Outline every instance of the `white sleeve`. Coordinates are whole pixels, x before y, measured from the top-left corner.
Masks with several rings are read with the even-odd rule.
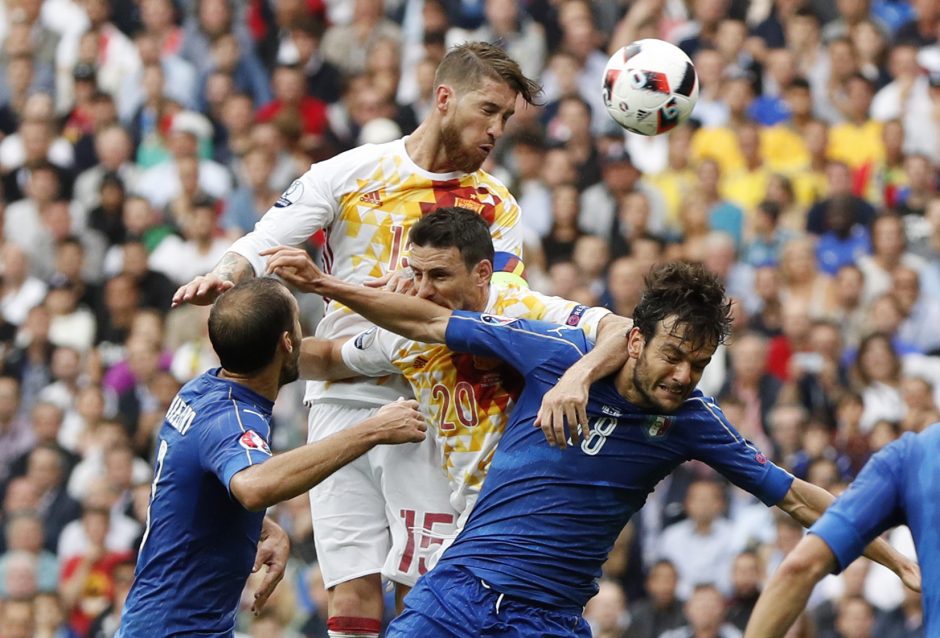
[[[560,297],[545,295],[531,290],[532,295],[536,296],[544,305],[544,312],[540,319],[551,323],[579,327],[592,343],[596,342],[599,324],[602,319],[612,313],[608,309],[600,307],[589,307]]]
[[[360,333],[345,343],[342,348],[341,353],[344,364],[359,374],[366,376],[384,376],[390,374],[400,374],[401,370],[393,363],[396,357],[396,353],[407,340],[395,334],[379,328],[374,327]]]
[[[237,240],[228,250],[246,258],[251,264],[257,276],[265,271],[265,260],[258,254],[264,249],[280,245],[296,246],[301,244],[313,234],[331,224],[337,212],[337,195],[332,187],[333,177],[337,172],[335,162],[326,162],[314,166],[291,184],[275,203],[256,224],[253,231]]]

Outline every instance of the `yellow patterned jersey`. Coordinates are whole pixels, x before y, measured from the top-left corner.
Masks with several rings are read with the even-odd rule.
[[[364,282],[401,267],[410,227],[424,215],[440,207],[459,206],[477,212],[489,223],[496,251],[494,271],[521,274],[522,236],[518,204],[505,186],[485,171],[441,173],[431,173],[416,165],[407,154],[403,138],[386,144],[361,146],[313,166],[291,185],[249,234],[235,242],[230,250],[247,258],[258,275],[265,271],[265,260],[258,254],[263,249],[279,245],[300,245],[321,228],[326,230],[327,240],[323,253],[323,266],[326,271],[348,282]],[[342,383],[309,382],[306,400],[326,398],[378,405],[392,401],[408,391],[398,378],[354,381]],[[318,337],[333,338],[354,335],[369,327],[369,323],[340,304],[327,300],[325,315],[315,331]]]
[[[522,377],[503,360],[453,352],[443,345],[430,345],[413,341],[382,329],[372,328],[347,341],[342,350],[343,358],[347,366],[361,374],[373,376],[398,372],[408,380],[438,444],[441,463],[452,490],[451,501],[456,510],[463,511],[474,503],[515,400],[522,388]],[[590,308],[556,297],[550,297],[516,286],[492,285],[484,317],[497,321],[502,317],[534,319],[581,327],[590,339],[595,340],[599,321],[610,312],[602,308]]]

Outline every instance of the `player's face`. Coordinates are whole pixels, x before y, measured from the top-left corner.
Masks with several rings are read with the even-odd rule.
[[[683,338],[686,331],[682,326],[675,326],[675,317],[669,317],[661,322],[652,340],[645,342],[637,329],[631,336],[631,356],[636,356],[633,379],[634,389],[646,406],[669,412],[677,410],[696,387],[715,350],[715,345],[708,345],[693,349],[690,343]]]
[[[481,274],[475,269],[471,271],[467,267],[457,247],[439,248],[413,246],[409,262],[415,276],[415,285],[418,297],[432,301],[441,306],[454,310],[483,310],[476,307],[474,302],[479,295],[474,295],[481,285]]]
[[[480,87],[476,89],[452,92],[441,130],[441,139],[447,157],[456,169],[468,173],[478,171],[504,132],[506,123],[514,111],[517,94],[507,84],[490,79],[484,79]]]

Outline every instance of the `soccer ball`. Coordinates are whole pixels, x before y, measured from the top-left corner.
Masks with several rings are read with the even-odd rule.
[[[656,39],[643,39],[623,47],[613,54],[606,65],[603,81],[603,98],[609,114],[621,126],[627,130],[641,135],[652,136],[667,132],[688,118],[698,98],[699,86],[696,72],[690,59],[681,49],[667,42]]]

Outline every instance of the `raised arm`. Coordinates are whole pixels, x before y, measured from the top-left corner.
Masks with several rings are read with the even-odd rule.
[[[305,292],[310,292],[339,301],[378,326],[413,340],[429,343],[444,343],[447,324],[452,312],[432,302],[414,297],[347,283],[323,273],[304,250],[282,246],[262,251],[261,255],[268,258],[267,272],[279,276],[286,282]]]
[[[314,442],[272,457],[263,463],[252,465],[235,474],[231,479],[229,487],[233,496],[248,510],[257,511],[306,492],[338,469],[354,460],[376,445],[420,441],[424,439],[426,428],[422,416],[417,410],[417,401],[397,401],[382,407],[375,415],[354,426],[320,441]]]
[[[566,425],[573,445],[578,445],[581,433],[585,438],[590,434],[586,411],[590,386],[595,382],[619,370],[627,360],[626,337],[633,324],[633,320],[611,314],[602,319],[598,328],[597,342],[594,348],[571,366],[553,388],[545,394],[534,424],[541,428],[549,444],[565,448],[567,444]]]
[[[824,489],[800,479],[794,479],[790,489],[777,506],[806,528],[817,520],[836,498]],[[919,591],[920,587],[920,572],[917,564],[901,554],[881,538],[877,538],[866,547],[864,555],[888,568],[898,575],[907,587]]]
[[[226,252],[212,271],[204,275],[198,276],[188,283],[180,287],[175,293],[172,299],[172,306],[175,307],[183,303],[190,303],[196,305],[210,305],[224,292],[242,281],[255,276],[255,272],[248,260],[235,252]]]

